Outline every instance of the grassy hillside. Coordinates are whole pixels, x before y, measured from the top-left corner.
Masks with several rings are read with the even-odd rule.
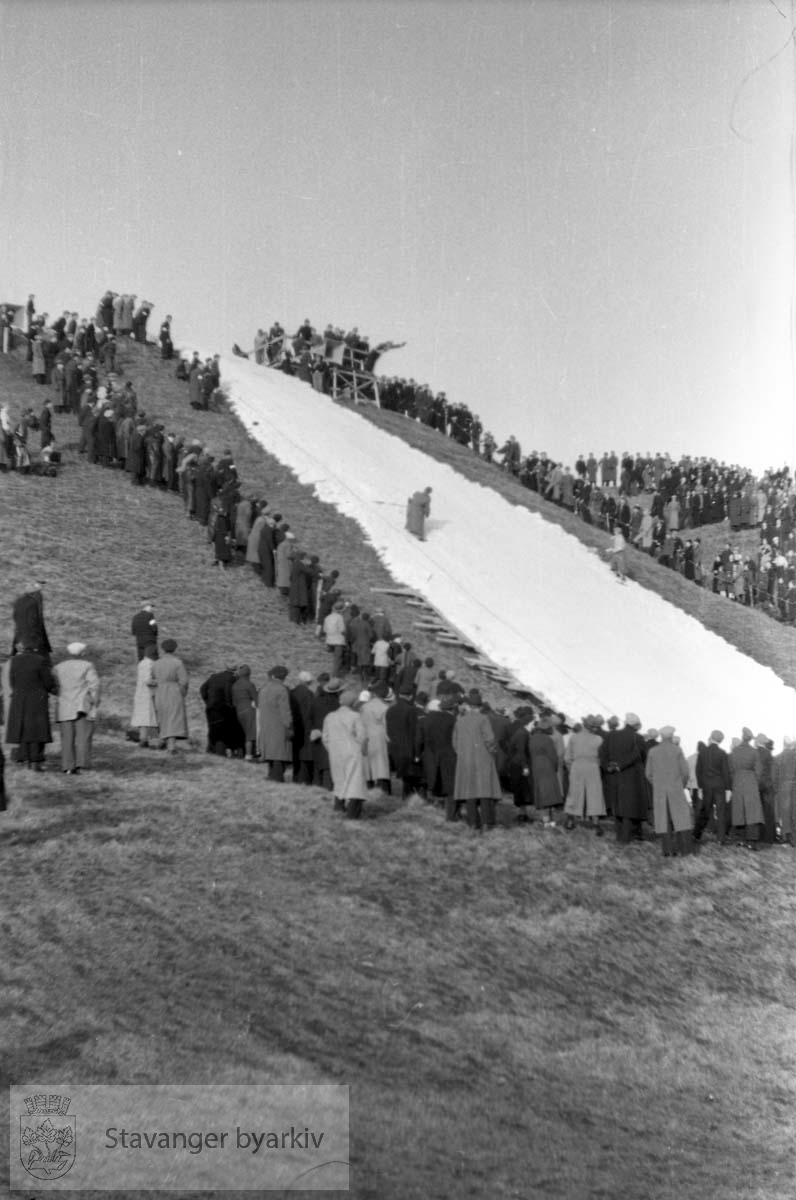
[[[203,739],[197,682],[218,665],[247,657],[258,682],[274,660],[320,670],[327,656],[309,632],[289,625],[280,602],[242,571],[214,570],[203,530],[186,520],[179,499],[131,486],[122,473],[80,464],[71,448],[59,480],[0,477],[0,537],[3,548],[3,631],[10,641],[9,604],[32,568],[44,574],[48,625],[58,647],[77,636],[89,642],[107,689],[92,772],[75,778],[7,769],[13,808],[0,819],[3,955],[0,964],[0,1062],[3,1086],[37,1077],[75,1083],[342,1082],[352,1086],[352,1195],[370,1200],[482,1197],[637,1200],[791,1200],[794,1181],[794,858],[784,847],[753,855],[706,846],[699,859],[664,860],[652,843],[620,851],[610,839],[514,826],[511,805],[500,804],[501,827],[489,838],[475,838],[421,802],[371,801],[360,824],[336,819],[325,793],[264,781],[262,768],[190,752],[172,759],[133,748],[121,737],[133,695],[135,656],[128,623],[142,593],[155,592],[163,635],[175,635],[191,672],[192,734]],[[277,502],[303,541],[339,567],[352,595],[390,581],[356,526],[316,500],[223,414],[193,414],[184,391],[151,355],[131,346],[124,365],[148,411],[235,453],[246,488]],[[0,393],[26,404],[41,397],[17,363],[0,361]],[[413,610],[392,601],[394,623],[408,629]],[[58,438],[74,443],[72,418],[61,418]]]
[[[135,655],[128,625],[143,596],[152,596],[162,636],[174,636],[193,679],[189,713],[192,735],[201,740],[205,722],[196,687],[210,672],[231,663],[249,662],[256,684],[276,662],[316,672],[329,668],[330,657],[312,629],[290,623],[284,598],[259,583],[244,565],[226,572],[215,566],[205,530],[187,518],[180,497],[154,489],[133,487],[124,471],[86,464],[76,453],[79,431],[73,415],[55,416],[55,438],[65,447],[65,466],[56,480],[8,474],[0,479],[4,501],[0,521],[8,568],[2,584],[8,602],[0,608],[0,645],[11,645],[10,600],[23,589],[31,571],[45,580],[45,611],[51,642],[60,649],[75,638],[88,642],[107,685],[103,716],[122,724],[129,714],[135,683]],[[453,667],[466,686],[483,685],[483,678],[468,669],[461,654],[438,644],[412,626],[419,613],[399,598],[373,593],[370,588],[396,586],[357,523],[317,500],[313,491],[255,442],[230,413],[199,413],[189,407],[187,385],[174,379],[174,364],[163,364],[153,350],[129,343],[117,359],[126,379],[133,381],[141,410],[163,421],[167,430],[199,439],[218,455],[231,447],[246,497],[268,498],[273,511],[280,511],[303,547],[320,555],[324,568],[338,567],[343,593],[371,610],[380,605],[389,615],[395,632],[406,635],[422,657],[430,653],[439,667]],[[39,412],[46,389],[35,384],[21,354],[0,359],[0,397]],[[495,699],[511,700],[495,686],[483,689]]]

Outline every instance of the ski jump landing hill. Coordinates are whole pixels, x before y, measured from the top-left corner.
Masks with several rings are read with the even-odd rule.
[[[630,581],[622,587],[606,561],[557,526],[460,475],[297,380],[231,355],[223,359],[222,376],[233,406],[249,433],[325,500],[358,522],[395,579],[421,593],[487,656],[575,721],[587,713],[637,713],[645,726],[675,725],[687,755],[717,727],[728,741],[746,725],[777,740],[796,733],[796,692],[768,669],[743,654],[676,607]],[[404,528],[407,496],[427,486],[434,488],[426,543],[414,539]]]

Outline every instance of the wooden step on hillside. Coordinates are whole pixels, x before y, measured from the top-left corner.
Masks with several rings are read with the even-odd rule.
[[[379,587],[371,586],[371,591],[375,593],[395,596],[400,597],[411,597],[417,599],[423,599],[415,590],[404,587]]]

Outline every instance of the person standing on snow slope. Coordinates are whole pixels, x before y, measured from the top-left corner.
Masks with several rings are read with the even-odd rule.
[[[425,541],[425,521],[430,514],[430,502],[432,489],[429,485],[422,491],[417,491],[408,499],[406,517],[406,529],[421,541]]]

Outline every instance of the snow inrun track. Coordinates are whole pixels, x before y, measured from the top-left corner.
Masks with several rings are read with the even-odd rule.
[[[673,724],[688,755],[715,727],[724,730],[726,748],[745,724],[779,742],[784,734],[796,735],[796,694],[770,670],[744,655],[676,607],[630,581],[623,588],[602,558],[557,526],[467,479],[297,380],[238,358],[223,358],[223,376],[236,411],[250,434],[326,501],[358,522],[395,579],[420,592],[485,654],[574,720],[592,711],[605,715],[635,711],[645,727]],[[416,540],[403,529],[407,495],[429,485],[434,489],[426,543]]]

